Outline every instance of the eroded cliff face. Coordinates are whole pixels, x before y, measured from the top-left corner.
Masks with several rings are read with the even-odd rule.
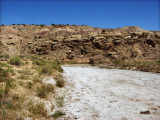
[[[130,27],[126,27],[115,29],[107,29],[95,28],[87,26],[63,25],[54,25],[50,26],[40,25],[42,26],[36,25],[5,25],[0,27],[1,28],[0,37],[0,54],[19,55],[23,54],[26,55],[30,54],[51,56],[63,60],[77,60],[81,62],[99,61],[103,62],[114,59],[123,60],[151,60],[155,59],[156,60],[160,59],[160,31],[150,31],[144,30],[136,26]]]

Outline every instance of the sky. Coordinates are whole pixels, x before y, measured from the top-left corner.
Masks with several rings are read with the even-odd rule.
[[[138,26],[144,29],[149,30],[160,30],[160,0],[0,0],[0,23],[5,25],[16,24],[44,24],[48,25],[53,24],[63,24],[88,25],[93,27],[108,28],[117,28],[127,26]]]

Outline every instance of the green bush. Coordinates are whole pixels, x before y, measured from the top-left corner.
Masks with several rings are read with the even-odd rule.
[[[16,56],[17,57],[12,57],[9,59],[9,63],[12,65],[15,65],[20,66],[22,64],[21,59],[20,57]]]

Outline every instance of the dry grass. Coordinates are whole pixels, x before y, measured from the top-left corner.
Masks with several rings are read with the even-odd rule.
[[[3,95],[4,96],[3,100],[8,102],[5,104],[3,104],[4,108],[4,112],[0,112],[0,116],[3,116],[3,119],[23,119],[26,117],[32,117],[33,119],[50,118],[51,118],[51,116],[47,116],[47,111],[45,108],[45,103],[41,102],[40,101],[47,100],[51,100],[49,96],[52,96],[52,99],[54,99],[55,89],[59,89],[55,86],[50,84],[46,84],[42,82],[43,78],[49,76],[53,76],[53,77],[58,74],[57,73],[61,71],[62,73],[62,69],[57,61],[53,61],[49,59],[45,59],[32,56],[14,56],[16,57],[11,57],[8,62],[6,61],[0,62],[0,86],[2,82],[6,84],[6,86],[4,90],[3,91],[1,86],[0,89],[0,98],[2,99]],[[39,101],[36,101],[35,101],[31,99],[35,97],[38,97]],[[63,106],[61,102],[59,106]],[[22,63],[26,63],[24,64],[22,66]],[[0,103],[0,107],[1,109],[1,105]],[[11,65],[7,64],[10,63]],[[35,61],[34,63],[32,62]],[[60,85],[63,86],[65,85]],[[59,102],[61,101],[60,99]]]
[[[122,69],[127,69],[125,68],[129,69],[132,69],[133,67],[137,70],[148,72],[155,72],[160,73],[160,60],[143,61],[126,61],[114,60],[110,62],[109,63],[109,64],[114,65],[114,66]]]
[[[57,74],[55,78],[56,82],[56,86],[60,87],[64,87],[65,83],[65,82],[62,75],[60,74],[58,74],[58,76]]]
[[[64,115],[67,115],[63,112],[58,110],[58,111],[55,112],[52,116],[52,118],[58,118]]]
[[[40,115],[44,117],[47,116],[47,109],[46,111],[44,103],[40,102],[42,103],[36,103],[32,101],[30,101],[27,106],[28,106],[28,109],[31,114],[36,115]]]
[[[42,84],[42,85],[37,87],[37,96],[41,98],[45,98],[49,92],[50,92],[54,93],[54,89],[55,89],[53,85],[49,84]]]
[[[13,56],[15,57],[11,57],[9,60],[9,62],[11,65],[15,65],[20,66],[22,63],[21,58],[17,56]]]

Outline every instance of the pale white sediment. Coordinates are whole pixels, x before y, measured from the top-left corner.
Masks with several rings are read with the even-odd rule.
[[[91,120],[127,120],[125,119],[132,120],[160,120],[160,74],[158,74],[136,71],[123,70],[111,69],[103,69],[95,67],[83,66],[63,66],[64,71],[63,75],[66,81],[65,90],[65,99],[64,111],[66,112],[66,116],[61,119],[68,119]],[[141,111],[146,111],[149,110],[151,114],[140,114]]]

